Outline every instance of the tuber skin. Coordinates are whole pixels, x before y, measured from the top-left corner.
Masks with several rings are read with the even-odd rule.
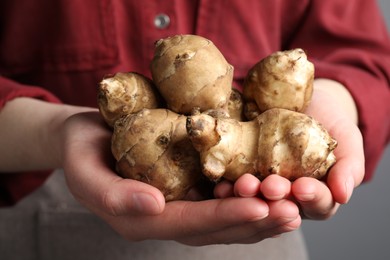
[[[207,114],[215,118],[231,118],[235,119],[239,121],[246,121],[246,119],[244,113],[244,104],[243,102],[241,93],[236,89],[232,88],[231,94],[229,100],[227,109],[209,109],[202,112],[202,113]],[[194,108],[191,114],[191,115],[200,114],[201,112],[198,108]]]
[[[113,127],[116,120],[131,113],[135,113],[144,108],[157,108],[162,106],[162,100],[153,83],[150,79],[138,73],[132,72],[118,72],[117,74],[105,76],[99,84],[97,101],[100,113],[109,126]]]
[[[228,112],[230,117],[239,121],[246,121],[246,119],[244,113],[244,103],[242,95],[238,89],[232,88],[232,89],[228,104]]]
[[[117,162],[116,167],[117,172],[124,178],[129,178],[147,183],[157,188],[164,194],[166,201],[177,200],[183,199],[190,189],[196,185],[202,175],[200,167],[199,154],[193,147],[186,133],[186,117],[175,113],[166,109],[144,109],[137,113],[132,114],[120,119],[115,123],[111,146],[113,154]]]
[[[156,41],[155,52],[151,65],[151,71],[153,80],[162,96],[165,100],[169,109],[177,113],[190,115],[194,108],[198,108],[202,112],[209,109],[227,108],[231,91],[233,76],[233,67],[226,60],[222,54],[213,43],[209,40],[200,36],[192,35],[178,35]]]
[[[314,66],[307,58],[305,52],[300,48],[290,50],[275,52],[261,60],[250,69],[244,81],[244,86],[243,95],[246,103],[245,110],[246,117],[250,120],[257,116],[268,109],[275,108],[283,108],[299,112],[303,112],[309,104],[312,96],[314,76]]]
[[[271,174],[276,174],[293,181],[300,177],[313,177],[319,179],[323,177],[335,162],[335,157],[333,153],[337,143],[318,122],[304,114],[284,109],[275,108],[268,110],[249,122],[242,122],[232,119],[211,117],[205,114],[201,114],[188,117],[186,126],[188,134],[195,148],[200,154],[200,158],[203,173],[212,181],[217,181],[223,178],[234,182],[243,174],[250,173],[262,180]]]

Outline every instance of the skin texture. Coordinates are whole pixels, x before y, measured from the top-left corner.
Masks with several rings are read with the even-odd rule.
[[[314,75],[314,66],[307,58],[305,52],[301,49],[293,49],[291,50],[275,52],[261,60],[250,69],[245,79],[243,94],[246,103],[245,114],[248,119],[252,119],[268,109],[275,108],[282,108],[300,112],[304,111],[309,104],[312,96]]]
[[[144,109],[139,112],[120,119],[115,123],[112,138],[111,150],[117,162],[116,169],[122,177],[129,178],[147,183],[159,189],[164,195],[166,201],[183,199],[189,190],[200,180],[201,172],[198,153],[193,147],[186,133],[185,123],[186,117],[164,109]]]
[[[246,121],[246,119],[244,115],[244,103],[242,95],[237,89],[233,88],[232,89],[232,90],[228,104],[228,108],[229,116],[239,121]]]
[[[233,181],[237,180],[243,173],[251,173],[262,179],[271,174],[277,174],[293,181],[300,177],[306,176],[320,179],[326,174],[328,170],[336,161],[333,152],[337,144],[322,126],[311,118],[304,114],[284,109],[268,109],[250,122],[239,122],[233,119],[215,118],[202,114],[192,116],[187,118],[187,130],[196,150],[200,152],[203,173],[212,180],[217,181],[223,178]]]
[[[199,245],[222,243],[254,243],[270,237],[297,229],[301,223],[301,218],[321,219],[328,218],[335,214],[340,204],[348,201],[355,187],[359,185],[364,175],[364,159],[361,135],[356,125],[356,109],[349,93],[338,83],[328,80],[318,80],[313,94],[313,101],[306,112],[322,123],[340,143],[335,151],[338,161],[331,170],[325,182],[310,178],[302,178],[292,183],[286,183],[284,178],[277,176],[270,176],[261,182],[252,175],[243,175],[235,184],[224,182],[217,185],[214,190],[217,199],[202,201],[177,201],[165,203],[164,197],[158,189],[144,183],[119,177],[113,170],[114,162],[110,150],[110,131],[96,109],[49,104],[41,101],[24,98],[18,98],[7,103],[0,113],[0,124],[7,127],[0,127],[0,172],[63,167],[69,188],[73,194],[84,206],[103,219],[122,236],[131,241],[146,239],[172,239],[186,244]],[[316,105],[326,102],[328,106]],[[236,195],[241,197],[230,197]]]
[[[185,114],[190,114],[195,107],[202,111],[210,109],[227,108],[231,90],[233,75],[233,67],[227,62],[222,54],[211,41],[202,37],[194,35],[177,35],[172,37],[159,40],[156,44],[155,54],[151,64],[151,71],[153,80],[164,99],[167,103],[168,108],[176,113]]]

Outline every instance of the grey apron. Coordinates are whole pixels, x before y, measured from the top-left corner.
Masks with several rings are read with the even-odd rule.
[[[72,196],[67,189],[62,170],[57,170],[49,178],[43,186],[11,208],[0,208],[0,259],[5,260],[11,259],[16,260],[23,259],[34,260],[63,260],[92,259],[96,260],[149,259],[222,259],[226,260],[249,259],[271,259],[275,260],[282,259],[304,260],[308,258],[303,238],[300,231],[287,233],[277,238],[267,239],[257,244],[245,245],[215,245],[199,247],[186,246],[173,241],[157,241],[129,242],[123,239],[105,223],[100,219],[82,207]]]

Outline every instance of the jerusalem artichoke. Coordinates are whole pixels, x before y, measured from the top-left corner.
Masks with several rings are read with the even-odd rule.
[[[283,108],[299,112],[303,112],[310,102],[313,90],[314,70],[314,66],[311,62],[307,60],[307,56],[303,50],[298,48],[291,50],[275,52],[261,60],[251,68],[246,77],[244,83],[244,89],[243,93],[246,104],[245,113],[249,120],[255,117],[266,110],[272,108]]]
[[[117,162],[116,169],[121,176],[145,182],[159,189],[164,194],[166,201],[182,199],[186,195],[190,188],[194,186],[200,178],[201,174],[199,159],[199,155],[193,147],[186,133],[186,117],[164,109],[144,109],[137,113],[132,114],[120,119],[115,123],[112,138],[112,152]]]
[[[101,114],[108,125],[113,126],[116,120],[126,115],[137,112],[144,108],[156,108],[161,106],[161,99],[152,81],[146,77],[138,73],[131,72],[125,73],[120,72],[113,75],[109,75],[103,78],[99,85],[98,94],[98,106]]]
[[[335,159],[333,152],[337,144],[322,126],[313,119],[301,113],[283,109],[270,109],[248,122],[239,122],[233,119],[219,118],[214,118],[204,114],[187,117],[187,130],[190,138],[195,148],[200,154],[203,173],[210,179],[216,181],[222,178],[234,181],[244,173],[251,173],[262,179],[271,174],[278,174],[293,181],[299,177],[306,176],[321,178],[334,163]]]
[[[233,67],[227,62],[222,54],[211,41],[200,36],[192,35],[178,35],[171,37],[159,40],[156,44],[155,54],[151,64],[151,68],[152,78],[164,99],[166,100],[168,108],[177,113],[186,114],[190,114],[194,108],[199,108],[201,112],[210,109],[227,108],[231,90],[233,74]]]

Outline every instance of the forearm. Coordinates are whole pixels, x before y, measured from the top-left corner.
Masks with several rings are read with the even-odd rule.
[[[91,108],[54,104],[30,98],[17,98],[8,102],[0,112],[0,172],[13,172],[44,169],[50,169],[57,168],[62,166],[61,157],[61,128],[65,120],[71,115],[80,112],[91,110]]]

